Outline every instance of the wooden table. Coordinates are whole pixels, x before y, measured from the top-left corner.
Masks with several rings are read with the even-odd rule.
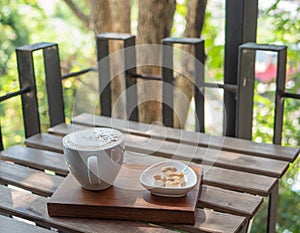
[[[263,197],[267,197],[278,188],[278,179],[282,177],[288,168],[290,162],[294,161],[299,153],[299,149],[282,147],[277,145],[265,145],[239,139],[218,137],[209,135],[158,126],[126,121],[88,114],[81,114],[73,119],[73,125],[61,124],[49,129],[49,133],[41,133],[25,139],[26,146],[16,145],[1,152],[0,169],[1,184],[0,189],[0,232],[51,232],[51,228],[67,232],[172,232],[176,229],[191,232],[244,232],[249,222],[254,216],[263,201]],[[62,153],[62,136],[70,132],[92,126],[112,127],[123,131],[126,135],[126,150],[125,163],[148,165],[170,158],[200,163],[204,171],[202,189],[198,203],[196,223],[193,225],[154,223],[114,220],[70,218],[54,218],[48,216],[46,203],[49,198],[63,181],[68,172]],[[9,218],[15,216],[36,223],[34,226]],[[274,231],[274,210],[270,220],[269,232]]]

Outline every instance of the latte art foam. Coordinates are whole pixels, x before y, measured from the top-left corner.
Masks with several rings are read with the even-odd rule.
[[[80,150],[94,150],[107,149],[111,147],[115,147],[123,141],[124,141],[125,137],[120,131],[114,129],[108,128],[92,128],[94,129],[90,129],[77,131],[67,135],[63,138],[63,142],[64,146],[71,149]]]

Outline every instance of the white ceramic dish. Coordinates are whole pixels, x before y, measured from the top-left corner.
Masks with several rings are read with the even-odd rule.
[[[197,181],[197,176],[193,170],[188,166],[182,163],[173,161],[166,161],[164,162],[160,162],[150,166],[142,172],[139,179],[141,184],[154,195],[169,197],[181,197],[185,195],[196,185]],[[159,174],[163,174],[161,170],[163,166],[172,166],[176,167],[178,172],[182,172],[184,174],[185,180],[185,185],[181,187],[173,187],[155,186],[153,176]]]

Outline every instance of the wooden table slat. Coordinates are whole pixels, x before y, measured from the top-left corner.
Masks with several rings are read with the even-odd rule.
[[[270,192],[276,181],[276,178],[260,175],[227,169],[211,166],[201,165],[204,172],[203,179],[203,183],[206,184],[231,190],[236,191],[250,193],[256,195],[269,196]],[[161,157],[150,155],[139,154],[134,152],[126,151],[125,161],[128,163],[136,163],[146,165],[151,165],[155,163],[168,160],[168,159]]]
[[[5,217],[0,215],[0,225],[1,233],[22,233],[26,232],[35,233],[53,233],[53,231],[33,225],[28,224],[24,222],[19,221],[11,218]]]
[[[139,231],[146,232],[171,232],[171,230],[148,224],[139,222],[129,221],[106,220],[92,219],[56,218],[48,217],[46,204],[47,199],[43,197],[19,191],[13,190],[3,186],[0,186],[0,193],[2,194],[0,197],[0,212],[7,214],[13,215],[33,221],[34,221],[43,226],[50,227],[54,227],[63,231],[88,232],[135,232]],[[234,232],[238,229],[240,229],[246,224],[246,218],[203,209],[198,209],[199,218],[194,226],[190,225],[170,225],[172,229],[185,228],[194,231],[199,230],[203,232],[214,232],[218,229],[222,229],[222,232]]]
[[[176,158],[188,161],[193,161],[198,163],[211,164],[215,166],[241,171],[245,171],[257,174],[266,175],[280,178],[288,168],[289,164],[288,162],[251,156],[238,153],[231,152],[214,149],[200,147],[172,142],[168,142],[155,139],[132,135],[127,135],[125,143],[126,149],[135,152],[160,156],[171,158]]]
[[[200,196],[199,205],[204,208],[209,208],[220,211],[248,217],[250,212],[250,218],[252,218],[257,211],[259,207],[263,203],[263,198],[256,196],[244,193],[240,193],[222,189],[211,186],[206,185],[202,185],[202,188]]]
[[[215,136],[197,132],[191,132],[174,128],[164,127],[164,132],[162,135],[162,127],[157,125],[151,125],[143,123],[130,121],[102,116],[84,113],[73,118],[71,122],[78,124],[101,127],[112,127],[120,130],[126,133],[129,133],[151,137],[158,139],[166,139],[170,141],[178,142],[195,145],[205,146],[205,147],[209,145],[210,148],[218,148],[222,147],[222,149],[234,152],[243,153],[255,156],[276,159],[290,162],[294,161],[300,152],[300,148],[282,147],[278,145],[257,143],[248,140],[226,137]],[[56,126],[56,131],[59,132],[60,126]]]
[[[268,195],[276,180],[275,178],[249,173],[241,172],[228,169],[224,169],[216,167],[208,166],[204,166],[204,171],[208,171],[204,175],[204,183],[233,190],[252,193],[266,196]],[[26,144],[31,147],[39,149],[48,149],[54,151],[62,152],[61,137],[53,135],[47,134],[39,134],[26,139]],[[140,154],[142,160],[146,159],[145,158],[144,154]],[[126,153],[136,154],[128,151]]]
[[[3,160],[9,161],[20,164],[30,167],[43,170],[47,169],[48,170],[53,171],[57,174],[64,175],[68,175],[68,170],[65,163],[65,159],[62,154],[44,150],[40,150],[18,145],[11,147],[0,152],[0,159]]]
[[[58,153],[62,154],[63,153],[62,138],[62,137],[54,135],[42,133],[41,133],[25,139],[25,145],[32,148],[40,149]]]
[[[198,227],[201,226],[201,230],[205,232],[216,233],[233,233],[240,232],[243,228],[244,224],[246,224],[246,220],[243,224],[240,224],[241,219],[232,218],[232,215],[224,214],[217,212],[204,209],[198,209],[197,214],[201,218],[198,218],[194,226],[188,225],[177,225],[179,230],[182,230],[188,232],[199,232],[194,229],[200,228]]]
[[[201,166],[206,171],[204,175],[203,183],[209,185],[231,190],[250,193],[256,195],[268,196],[270,193],[277,179],[271,177],[253,174],[242,172],[215,167],[205,166]]]
[[[52,152],[53,151],[40,150],[23,146],[17,145],[12,147],[11,147],[0,152],[0,159],[3,160],[9,161],[26,166],[38,169],[54,171],[56,174],[63,175],[67,175],[69,172],[66,166],[65,160],[64,156],[60,153]]]
[[[61,124],[49,129],[49,134],[41,133],[26,139],[24,143],[28,146],[15,146],[0,152],[0,228],[9,231],[16,220],[7,217],[12,215],[35,222],[39,225],[47,228],[52,227],[65,232],[171,232],[181,230],[191,232],[238,232],[246,227],[247,221],[253,217],[262,203],[264,198],[256,195],[266,196],[270,194],[278,178],[282,177],[291,162],[298,156],[300,149],[263,144],[235,138],[213,136],[205,134],[164,127],[88,114],[81,114],[72,120],[77,124]],[[195,225],[171,224],[164,223],[155,225],[143,222],[96,219],[60,218],[52,218],[48,216],[47,207],[47,198],[53,194],[69,172],[64,160],[62,144],[62,136],[71,132],[87,128],[92,126],[117,128],[126,134],[126,152],[124,162],[140,165],[149,165],[159,161],[168,160],[180,160],[187,163],[197,163],[203,170],[203,182],[197,206],[197,218]],[[16,231],[49,232],[47,229],[18,222]],[[22,188],[33,193],[16,190],[7,184]],[[46,174],[44,170],[54,171],[55,175]]]
[[[53,192],[63,180],[63,177],[49,175],[41,171],[36,170],[26,167],[15,164],[8,163],[0,160],[0,182],[5,185],[10,184],[27,190],[38,194],[44,196],[50,196]]]
[[[41,133],[26,139],[24,143],[28,146],[15,146],[0,152],[0,194],[0,214],[7,216],[12,215],[27,219],[35,222],[40,226],[57,228],[61,231],[74,232],[122,232],[126,231],[159,232],[171,232],[179,230],[191,232],[238,232],[245,228],[247,221],[254,216],[264,199],[256,195],[266,196],[270,194],[276,182],[286,171],[289,165],[299,154],[299,148],[289,148],[276,145],[268,145],[235,138],[221,137],[169,128],[87,114],[83,114],[74,118],[73,122],[77,122],[79,124],[60,124],[50,129],[48,134]],[[187,163],[197,163],[203,170],[203,182],[197,206],[197,214],[196,224],[192,225],[160,224],[154,225],[143,222],[95,219],[49,218],[47,211],[47,197],[53,194],[69,172],[64,160],[62,144],[62,137],[67,133],[94,126],[116,128],[124,132],[126,136],[126,152],[124,162],[143,165],[149,165],[159,161],[168,160],[180,160]],[[10,189],[7,184],[23,188],[36,194]],[[45,169],[54,171],[56,175],[50,175],[43,172]],[[38,227],[33,226],[33,233]]]
[[[199,205],[202,207],[208,207],[216,210],[248,217],[252,217],[262,202],[263,198],[243,193],[235,192],[227,190],[223,190],[223,195],[219,188],[205,185],[199,200]],[[29,178],[32,176],[33,170],[18,166],[19,169],[23,170],[21,176],[17,180],[13,174],[7,175],[4,177],[0,176],[0,178],[5,180],[7,184],[12,184],[18,187],[25,188],[30,191],[39,192],[44,196],[51,196],[54,191],[62,181],[62,177],[50,176],[46,176],[52,181],[45,183],[43,179],[37,179],[33,180]],[[46,151],[20,146],[16,146],[3,152],[7,155],[6,158],[10,158],[7,152],[13,153],[16,152],[21,153],[24,155],[32,153],[39,157],[39,161],[43,164],[47,164],[40,158],[44,157],[47,162],[52,161],[48,159],[54,156],[50,153],[43,153]],[[67,174],[68,171],[64,161],[58,160],[56,164],[60,167],[64,166],[64,170]],[[29,156],[27,162],[23,156],[23,161],[25,165],[32,164],[33,157]],[[145,165],[145,159],[141,160],[135,159],[135,164]],[[23,180],[27,181],[27,185],[24,185]],[[14,167],[10,166],[11,173]],[[152,161],[151,156],[147,159]],[[60,153],[58,156],[63,157]],[[245,199],[247,203],[244,205]],[[127,157],[131,155],[130,154],[125,156]],[[46,158],[46,156],[50,157]],[[5,173],[9,174],[9,172]]]
[[[181,144],[153,139],[140,136],[130,135],[126,135],[125,146],[127,150],[140,153],[149,154],[170,158],[174,158],[189,161],[193,161],[198,163],[211,164],[215,166],[241,171],[245,171],[257,174],[265,175],[280,178],[288,168],[289,164],[288,162],[257,157],[253,157],[237,153],[230,152],[213,149],[204,148],[183,144]],[[26,139],[26,145],[36,148],[40,148],[54,151],[55,152],[62,153],[63,149],[62,144],[62,140],[60,136],[49,134],[38,134]]]

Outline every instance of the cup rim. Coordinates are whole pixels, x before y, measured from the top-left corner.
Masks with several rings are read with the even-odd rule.
[[[118,130],[113,128],[95,127],[93,128],[81,130],[78,130],[68,134],[63,137],[62,142],[64,148],[78,151],[83,152],[99,151],[103,151],[107,150],[120,146],[123,148],[122,144],[123,144],[125,140],[125,134]],[[80,148],[80,146],[76,145],[71,145],[68,143],[66,143],[67,138],[71,137],[71,136],[79,133],[82,132],[93,131],[98,130],[111,130],[116,132],[121,135],[120,139],[117,141],[109,145],[102,146],[102,147],[98,145],[92,146],[90,148],[84,147],[86,148]]]

